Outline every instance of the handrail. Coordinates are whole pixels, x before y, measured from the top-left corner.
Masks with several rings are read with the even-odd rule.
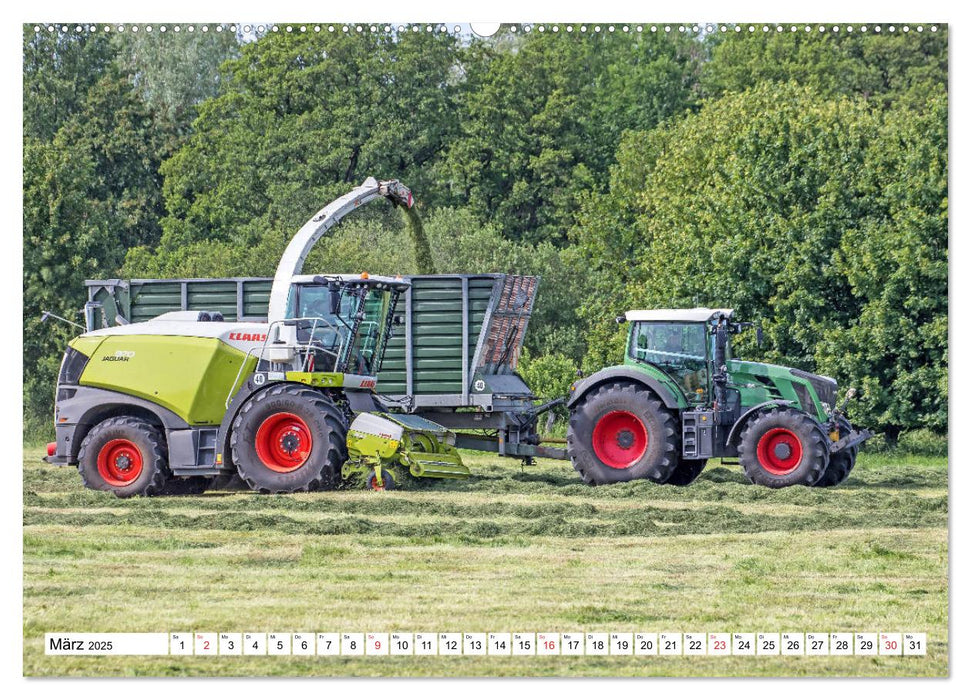
[[[346,335],[339,326],[321,317],[299,317],[290,319],[284,319],[270,323],[257,356],[256,367],[263,360],[274,326],[283,325],[293,325],[301,321],[312,321],[311,334],[306,344],[296,343],[291,344],[273,343],[274,349],[293,349],[299,351],[306,351],[301,367],[302,371],[307,371],[309,360],[309,353],[313,346],[314,334],[318,326],[318,322],[325,325],[336,333],[341,340],[336,351],[322,347],[318,347],[321,351],[334,356],[335,361],[341,357],[347,340]],[[253,347],[246,352],[230,390],[225,403],[227,409],[240,383],[241,377],[249,359],[257,348]]]

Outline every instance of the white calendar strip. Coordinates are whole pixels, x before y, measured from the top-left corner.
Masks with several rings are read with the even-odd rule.
[[[45,653],[49,655],[169,655],[204,656],[625,656],[926,656],[927,633],[873,632],[734,632],[466,632],[346,632],[340,633],[292,632],[173,632],[169,633],[49,633],[45,635]]]

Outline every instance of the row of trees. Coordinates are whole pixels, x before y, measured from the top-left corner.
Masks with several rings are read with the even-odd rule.
[[[540,393],[561,393],[576,367],[588,370],[619,360],[621,341],[611,319],[626,308],[695,304],[732,305],[767,328],[765,358],[821,371],[862,389],[858,417],[894,438],[903,429],[947,426],[947,29],[906,35],[805,32],[686,34],[501,33],[485,41],[436,32],[366,33],[275,33],[241,44],[230,32],[103,36],[99,33],[36,33],[28,26],[24,35],[25,237],[25,405],[28,417],[49,415],[52,381],[68,329],[36,325],[41,308],[73,315],[82,303],[85,277],[270,275],[291,233],[322,204],[370,175],[401,178],[414,189],[440,272],[513,271],[544,276],[523,369]],[[309,261],[315,269],[407,273],[417,268],[401,220],[390,208],[373,207],[344,223]]]

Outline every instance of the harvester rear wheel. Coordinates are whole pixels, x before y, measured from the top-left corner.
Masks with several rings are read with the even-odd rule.
[[[675,419],[652,392],[638,385],[625,382],[611,382],[594,389],[571,410],[567,439],[569,456],[574,467],[586,483],[598,485],[646,478],[661,484],[668,480],[678,464],[679,442]]]
[[[747,476],[751,482],[773,488],[801,485],[811,486],[817,482],[828,466],[829,454],[825,437],[813,419],[807,414],[791,409],[773,409],[760,414],[748,422],[740,437],[739,450],[739,460]]]
[[[170,476],[164,439],[161,432],[145,420],[126,416],[118,416],[103,421],[90,430],[82,442],[79,454],[78,470],[85,486],[92,489],[109,491],[121,498],[160,495]]]
[[[329,396],[319,391],[294,384],[279,384],[253,396],[243,405],[233,423],[230,441],[233,461],[241,478],[253,489],[265,493],[281,493],[335,488],[339,480],[341,467],[347,459],[347,424],[341,411]]]
[[[681,458],[671,475],[665,483],[676,486],[686,486],[692,483],[701,474],[707,463],[707,459],[685,459]]]

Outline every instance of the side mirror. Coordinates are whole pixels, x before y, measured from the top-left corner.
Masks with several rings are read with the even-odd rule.
[[[620,315],[615,318],[615,320],[617,324],[621,324],[626,322],[626,315]]]
[[[328,285],[329,299],[329,310],[331,315],[339,315],[341,297],[339,285],[332,283]]]

